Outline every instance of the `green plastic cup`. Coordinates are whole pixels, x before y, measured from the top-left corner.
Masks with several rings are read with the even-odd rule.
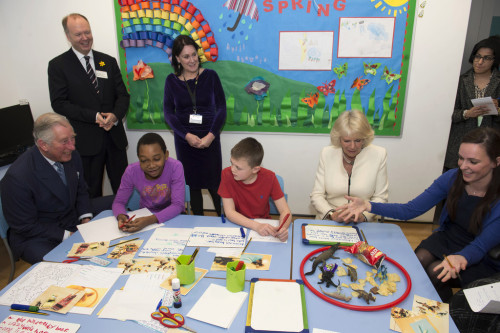
[[[176,259],[180,262],[180,266],[177,262],[176,265],[177,277],[182,285],[192,284],[195,280],[195,260],[194,260],[188,265],[189,260],[191,259],[191,255],[181,255]]]
[[[244,290],[245,282],[245,278],[246,267],[245,263],[239,271],[235,271],[230,268],[236,269],[239,261],[228,262],[226,268],[226,287],[228,291],[235,292],[239,292]]]

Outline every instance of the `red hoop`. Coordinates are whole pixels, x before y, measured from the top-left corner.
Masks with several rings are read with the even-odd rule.
[[[304,266],[308,259],[313,255],[319,252],[327,250],[329,246],[320,248],[313,251],[304,257],[301,263],[300,270],[301,277],[304,283],[315,295],[319,297],[325,301],[330,303],[347,309],[359,311],[376,311],[391,308],[403,301],[409,294],[412,286],[411,279],[407,271],[398,263],[390,258],[386,256],[384,259],[396,266],[400,270],[402,271],[407,281],[407,287],[405,291],[401,297],[389,303],[380,305],[372,306],[363,306],[353,305],[338,301],[321,293],[313,287],[307,280],[304,274]]]

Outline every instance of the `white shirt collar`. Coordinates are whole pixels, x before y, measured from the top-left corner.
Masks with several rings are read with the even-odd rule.
[[[76,50],[73,46],[72,48],[73,52],[74,52],[79,60],[83,59],[83,58],[85,55]],[[89,53],[86,55],[90,56],[90,59],[93,59],[93,53],[92,48]]]

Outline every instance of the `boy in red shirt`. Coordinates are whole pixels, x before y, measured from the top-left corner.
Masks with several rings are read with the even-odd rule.
[[[261,167],[264,154],[262,145],[253,138],[249,137],[242,140],[231,149],[231,166],[224,169],[221,175],[221,181],[218,193],[222,198],[224,212],[229,220],[244,227],[257,231],[260,235],[265,236],[271,235],[285,241],[288,237],[288,228],[292,220],[289,208],[274,172]],[[286,217],[287,219],[282,227],[278,232],[278,228],[265,223],[259,223],[251,219],[259,218],[270,219],[269,196],[273,199],[280,214],[280,225]]]

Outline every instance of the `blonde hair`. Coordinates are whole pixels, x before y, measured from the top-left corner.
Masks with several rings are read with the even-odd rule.
[[[335,122],[330,133],[331,141],[332,145],[336,147],[340,147],[340,139],[347,136],[362,139],[364,140],[363,147],[367,146],[374,140],[374,132],[369,123],[364,113],[359,110],[349,110],[342,113]]]

